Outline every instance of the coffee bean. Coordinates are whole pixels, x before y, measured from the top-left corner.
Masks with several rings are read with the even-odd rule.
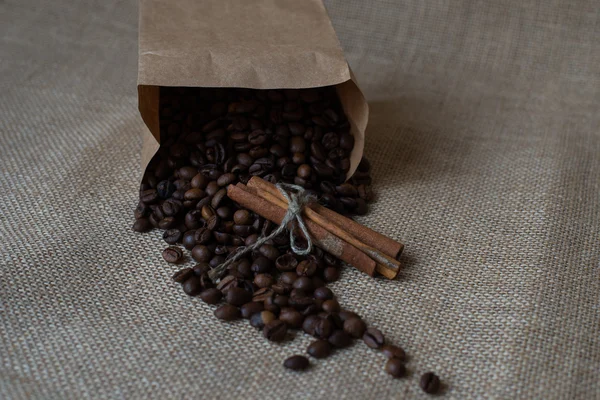
[[[222,295],[221,291],[215,288],[211,288],[203,291],[200,295],[200,297],[205,303],[210,304],[216,304],[221,300],[222,296]]]
[[[251,214],[246,210],[239,210],[234,213],[233,218],[235,223],[239,225],[250,225],[252,221]]]
[[[167,180],[162,180],[164,181],[159,182],[157,186],[157,192],[158,196],[164,199],[166,199],[170,197],[176,189],[177,189],[173,183]]]
[[[363,336],[363,340],[368,347],[376,349],[381,348],[385,341],[383,334],[379,330],[375,328],[368,328]]]
[[[208,273],[210,269],[211,269],[209,265],[205,263],[199,263],[193,267],[192,270],[195,276],[201,276]]]
[[[304,370],[308,368],[310,364],[308,359],[306,357],[298,355],[294,355],[286,359],[283,364],[285,368],[293,370]]]
[[[190,268],[184,268],[184,269],[177,271],[172,277],[173,280],[178,283],[183,283],[188,279],[194,275],[192,269]]]
[[[342,348],[347,347],[352,344],[352,337],[348,334],[342,330],[335,330],[328,338],[329,343],[333,345],[334,347],[338,348]]]
[[[326,282],[333,282],[339,279],[340,273],[338,268],[332,267],[326,267],[323,273],[323,276]]]
[[[263,244],[259,249],[260,254],[272,261],[275,261],[279,256],[279,252],[276,247],[272,246],[273,245]]]
[[[357,338],[362,338],[367,328],[365,323],[360,318],[356,317],[352,317],[343,321],[343,327],[344,331],[351,335],[352,337]],[[341,320],[341,315],[340,318]]]
[[[437,392],[440,388],[441,384],[439,377],[432,372],[427,372],[421,376],[420,381],[420,386],[422,390],[429,394],[433,394]]]
[[[277,319],[266,324],[263,329],[263,333],[264,337],[271,341],[279,342],[284,340],[287,333],[287,328],[285,322]]]
[[[254,314],[250,317],[250,325],[254,327],[259,329],[263,329],[266,325],[273,321],[275,321],[277,317],[271,311],[263,310],[265,311],[258,312]]]
[[[326,312],[331,313],[336,313],[340,311],[340,306],[337,300],[333,299],[328,299],[330,300],[325,300],[322,305],[322,309]]]
[[[257,274],[254,279],[254,283],[257,287],[261,288],[265,288],[269,287],[275,283],[275,279],[269,274],[263,273],[261,274]]]
[[[334,329],[333,325],[328,319],[320,318],[315,322],[314,329],[314,336],[321,339],[326,339],[330,336]]]
[[[236,307],[232,305],[228,304],[223,304],[214,311],[214,315],[219,319],[227,321],[231,321],[240,318],[240,310]]]
[[[293,284],[293,288],[298,289],[305,291],[309,291],[313,290],[313,286],[312,281],[310,278],[306,277],[299,277],[299,278],[295,280]]]
[[[148,219],[146,218],[139,218],[134,222],[133,226],[133,230],[137,232],[146,232],[152,229],[152,225]]]
[[[181,240],[183,235],[181,231],[177,229],[168,229],[170,230],[166,230],[163,234],[163,240],[169,244],[173,245],[174,244],[175,244]]]
[[[243,318],[248,319],[253,315],[261,312],[264,310],[264,306],[262,302],[255,302],[253,301],[242,305],[241,309],[241,314]]]
[[[193,276],[185,280],[185,281],[182,286],[183,290],[187,295],[191,296],[195,296],[201,293],[202,289],[202,286],[200,278],[201,277]]]
[[[189,230],[184,233],[182,240],[182,242],[184,246],[187,250],[192,250],[196,244],[195,235],[196,230]]]
[[[203,245],[197,245],[193,247],[192,252],[192,258],[198,262],[208,262],[212,259],[213,255],[211,251],[207,246]]]
[[[296,272],[298,276],[310,277],[314,275],[317,271],[317,267],[316,263],[315,263],[310,260],[305,260],[301,262],[297,265]]]
[[[291,254],[286,254],[279,256],[276,260],[276,266],[278,270],[283,271],[292,271],[296,269],[298,264],[298,262],[295,257]]]
[[[338,314],[341,320],[344,322],[349,319],[353,318],[357,318],[360,319],[360,318],[356,313],[348,311],[343,310],[342,312],[341,310]]]
[[[252,299],[252,293],[249,292],[241,288],[233,287],[227,291],[226,296],[226,302],[235,306],[240,306],[251,301]]]
[[[406,368],[404,364],[401,360],[395,358],[391,358],[386,362],[385,369],[386,372],[396,378],[400,378],[406,375]]]
[[[254,261],[251,266],[251,270],[256,273],[264,273],[269,271],[271,267],[272,263],[269,259],[263,256],[258,256]]]
[[[282,308],[280,312],[279,319],[285,322],[288,327],[296,329],[301,328],[304,320],[304,316],[293,308]]]
[[[181,261],[183,257],[183,253],[182,250],[177,247],[175,247],[171,246],[164,250],[163,249],[162,255],[164,260],[170,263],[177,263]]]
[[[307,353],[311,356],[318,359],[325,358],[331,353],[331,346],[328,341],[324,340],[316,340],[309,345],[307,349]]]
[[[292,285],[298,278],[297,274],[294,272],[284,272],[280,274],[279,279],[280,282],[285,284]]]
[[[302,330],[306,333],[310,335],[314,335],[316,323],[319,321],[319,317],[315,315],[308,315],[304,320],[302,326]]]
[[[333,299],[334,296],[332,291],[329,288],[325,287],[318,287],[318,288],[314,290],[314,296],[316,299],[323,300],[328,300]]]
[[[200,228],[195,231],[194,236],[195,242],[198,244],[206,244],[211,240],[212,236],[212,232],[210,229],[206,228]]]
[[[227,275],[221,279],[217,285],[217,289],[218,289],[223,293],[225,293],[231,289],[231,288],[238,287],[239,279],[235,276],[231,275]]]
[[[157,190],[153,189],[147,189],[149,190],[145,190],[140,193],[140,201],[141,201],[146,204],[152,204],[159,200],[157,199],[159,198]]]
[[[254,292],[252,300],[256,302],[263,302],[267,299],[273,297],[274,293],[272,289],[270,288],[262,288]]]
[[[382,348],[382,353],[388,358],[395,358],[403,361],[406,359],[406,355],[403,349],[397,346],[391,345],[384,345]]]

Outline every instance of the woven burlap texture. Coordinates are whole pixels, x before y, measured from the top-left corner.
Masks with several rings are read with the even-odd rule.
[[[372,113],[365,152],[372,162],[377,200],[361,222],[405,243],[404,270],[397,281],[376,280],[349,268],[333,286],[343,306],[358,312],[410,354],[410,377],[396,381],[383,373],[384,357],[360,343],[314,365],[311,371],[299,374],[282,370],[283,358],[303,351],[311,339],[301,334],[286,344],[269,343],[244,321],[224,324],[215,320],[210,307],[186,296],[169,278],[177,268],[161,260],[162,241],[158,232],[142,235],[130,231],[138,184],[142,123],[136,110],[137,6],[134,0],[70,1],[6,0],[0,3],[0,168],[0,399],[149,399],[308,399],[426,399],[418,387],[419,374],[431,369],[443,377],[447,399],[499,398],[600,399],[600,316],[600,198],[600,17],[596,0],[454,1],[450,2],[331,0],[326,3],[348,59],[370,101]]]

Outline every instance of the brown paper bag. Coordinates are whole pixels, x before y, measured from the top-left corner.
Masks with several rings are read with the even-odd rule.
[[[160,141],[159,116],[160,86],[211,87],[228,87],[262,89],[305,88],[336,85],[342,106],[348,118],[356,142],[350,158],[351,165],[347,178],[353,174],[363,154],[364,135],[368,119],[368,106],[351,72],[323,4],[320,0],[140,0],[138,88],[139,111],[150,132],[145,132],[141,166],[144,170],[158,149]]]

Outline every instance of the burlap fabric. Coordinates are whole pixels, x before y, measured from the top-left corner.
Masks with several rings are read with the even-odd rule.
[[[169,278],[176,268],[165,263],[159,254],[164,245],[157,233],[138,235],[130,230],[138,185],[141,121],[136,110],[137,10],[135,1],[57,1],[8,0],[0,3],[0,133],[0,241],[2,245],[0,280],[0,399],[156,398],[248,399],[365,398],[426,398],[417,386],[418,376],[427,370],[436,371],[447,385],[446,398],[600,399],[599,276],[600,230],[600,18],[597,1],[537,0],[486,2],[459,0],[450,2],[337,0],[326,2],[350,63],[371,102],[372,116],[365,149],[373,164],[378,199],[362,222],[406,243],[405,269],[398,281],[375,280],[348,268],[334,287],[343,306],[357,311],[410,353],[411,377],[394,381],[383,372],[384,357],[360,344],[315,364],[311,372],[293,375],[280,366],[284,357],[304,350],[310,339],[303,335],[283,345],[268,343],[245,322],[229,324],[216,322],[209,307],[185,296]]]

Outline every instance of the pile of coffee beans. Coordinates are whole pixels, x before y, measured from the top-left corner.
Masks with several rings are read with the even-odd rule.
[[[168,245],[161,253],[165,261],[176,264],[189,260],[182,247],[188,250],[196,265],[182,269],[172,279],[181,284],[184,292],[216,307],[214,314],[219,320],[228,321],[244,318],[268,340],[278,342],[288,339],[288,330],[301,330],[316,338],[307,349],[308,356],[317,359],[326,357],[336,350],[350,346],[357,339],[362,339],[368,347],[381,350],[388,357],[385,371],[396,378],[406,374],[404,352],[401,348],[387,344],[381,331],[368,326],[357,314],[342,309],[327,284],[339,279],[341,263],[337,258],[316,248],[306,257],[291,252],[288,234],[282,234],[229,266],[217,283],[210,280],[208,272],[223,263],[230,254],[242,246],[250,246],[277,227],[273,223],[238,205],[227,197],[226,186],[258,176],[273,183],[284,182],[302,186],[317,197],[322,204],[342,214],[363,214],[367,212],[367,202],[372,198],[369,162],[363,158],[354,175],[346,182],[354,140],[334,87],[302,90],[280,90],[161,88],[160,107],[161,147],[149,165],[140,188],[139,203],[135,210],[134,231],[143,232],[156,228],[163,230],[163,238]],[[311,364],[306,356],[296,355],[285,360],[284,367],[294,370],[304,370]],[[435,387],[435,380],[429,377],[423,385],[430,390]]]

